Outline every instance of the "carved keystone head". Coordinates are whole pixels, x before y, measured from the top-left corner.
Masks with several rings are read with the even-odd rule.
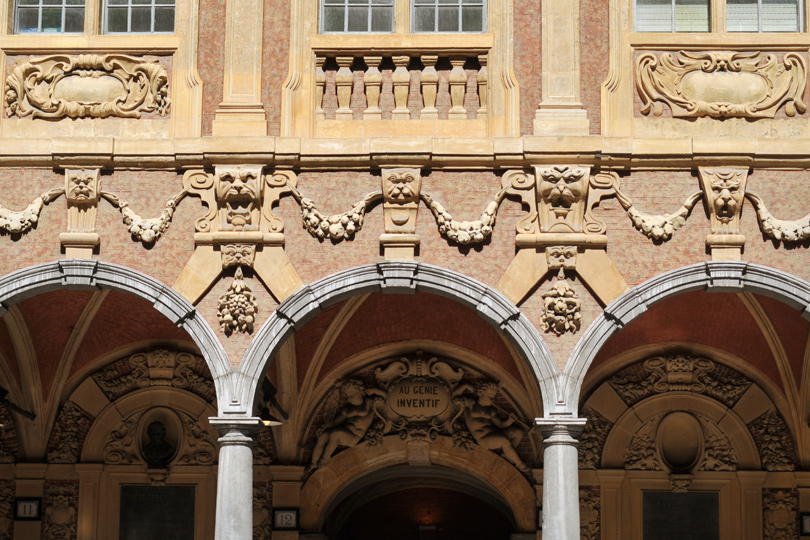
[[[255,259],[256,246],[253,244],[225,244],[221,246],[222,267],[227,268],[233,266],[243,266],[252,267]]]
[[[216,194],[221,217],[221,230],[232,230],[236,231],[251,230],[258,230],[260,215],[260,187],[262,176],[260,166],[241,166],[237,167],[216,167],[215,171],[216,181]]]
[[[403,168],[383,170],[383,191],[387,202],[398,204],[410,203],[414,203],[418,202],[419,193],[421,185],[421,177],[419,169]]]
[[[68,169],[66,172],[66,194],[69,202],[78,205],[88,205],[97,204],[99,197],[99,185],[100,169]]]
[[[701,181],[711,216],[713,232],[739,233],[739,222],[748,174],[748,169],[706,169],[699,169]]]
[[[553,166],[553,167],[536,167],[537,179],[538,207],[542,232],[582,232],[590,169],[585,167]]]

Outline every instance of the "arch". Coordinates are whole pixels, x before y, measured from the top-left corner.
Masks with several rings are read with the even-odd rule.
[[[536,516],[536,496],[534,490],[525,477],[503,458],[495,453],[477,446],[470,450],[457,449],[449,437],[441,437],[429,443],[422,441],[404,442],[399,436],[387,436],[382,444],[369,448],[358,446],[344,450],[315,472],[301,488],[301,506],[312,509],[312,513],[302,516],[301,524],[304,530],[319,531],[336,502],[345,494],[345,489],[370,476],[392,467],[417,463],[427,467],[439,466],[468,475],[476,485],[487,486],[512,513],[518,532],[534,531]]]
[[[562,375],[561,404],[564,410],[576,415],[582,383],[589,367],[599,351],[609,338],[645,312],[650,306],[667,298],[692,291],[703,290],[710,292],[729,292],[736,293],[745,291],[768,296],[787,304],[798,310],[803,318],[810,320],[810,283],[780,270],[748,262],[711,261],[679,268],[657,276],[626,292],[606,307],[603,313],[598,316],[575,345]]]
[[[211,372],[216,390],[218,405],[227,402],[230,393],[228,383],[232,369],[224,348],[207,322],[187,300],[168,286],[143,273],[124,266],[97,260],[73,259],[63,259],[18,270],[0,278],[0,318],[4,315],[12,305],[31,297],[58,289],[90,290],[106,289],[124,292],[151,302],[154,308],[187,333],[197,345]]]
[[[525,315],[499,292],[458,272],[427,264],[411,262],[381,262],[339,272],[304,287],[282,302],[259,331],[245,353],[234,380],[234,401],[223,406],[232,407],[229,412],[251,414],[258,383],[271,360],[289,336],[329,305],[353,296],[378,291],[389,294],[412,294],[423,292],[444,296],[476,310],[478,314],[508,338],[526,362],[540,389],[546,414],[554,408],[557,393],[554,384],[559,372],[549,350],[537,331]]]

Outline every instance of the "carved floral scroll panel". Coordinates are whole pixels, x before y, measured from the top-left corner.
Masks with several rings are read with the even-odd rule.
[[[636,57],[636,89],[641,103],[640,114],[648,116],[661,116],[667,107],[675,118],[709,117],[714,118],[774,118],[782,107],[786,116],[793,117],[806,113],[805,93],[807,73],[807,61],[804,55],[793,52],[786,53],[749,51],[678,51],[674,52],[644,52]]]
[[[41,57],[21,57],[8,73],[5,86],[5,112],[8,117],[24,117],[56,119],[69,118],[140,118],[143,113],[154,113],[165,117],[170,111],[171,104],[168,72],[164,64],[156,57],[138,57],[119,54],[98,55],[94,54],[67,55],[58,54]]]

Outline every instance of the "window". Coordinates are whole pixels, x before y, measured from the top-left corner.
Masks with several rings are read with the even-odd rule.
[[[486,0],[321,0],[320,25],[320,33],[393,33],[395,28],[402,28],[409,27],[409,33],[481,33],[485,31],[486,9]],[[400,27],[401,21],[395,21],[395,10],[402,14],[408,9],[404,2],[410,2],[410,24]]]
[[[105,33],[170,33],[174,32],[175,8],[175,0],[107,0],[105,14]]]
[[[413,0],[412,31],[418,33],[441,32],[482,32],[484,27],[484,0]]]
[[[15,33],[82,33],[84,29],[85,8],[83,0],[17,0],[15,12]]]
[[[393,0],[322,0],[321,29],[322,33],[353,32],[363,33],[374,32],[389,33],[393,31],[394,11]]]
[[[710,4],[710,0],[636,0],[634,26],[636,32],[706,32],[720,30],[711,28],[711,11],[723,7],[720,2]],[[725,24],[720,24],[728,32],[799,32],[802,28],[802,8],[800,0],[725,0]]]

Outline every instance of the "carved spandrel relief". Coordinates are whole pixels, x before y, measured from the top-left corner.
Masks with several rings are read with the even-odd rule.
[[[635,434],[625,452],[623,460],[627,470],[661,471],[663,468],[660,463],[656,447],[656,435],[662,416],[658,416],[647,421]]]
[[[641,114],[660,116],[667,105],[675,118],[711,117],[716,118],[742,117],[747,118],[774,118],[778,110],[783,107],[786,115],[792,117],[806,112],[806,105],[803,101],[807,75],[807,62],[801,54],[785,53],[781,57],[776,53],[750,52],[694,52],[680,51],[676,53],[646,53],[639,56],[636,62],[636,87],[642,103]]]
[[[596,469],[600,467],[603,448],[608,435],[613,426],[613,424],[603,416],[591,408],[585,407],[582,411],[582,417],[587,418],[587,422],[585,427],[579,438],[578,453],[579,469]]]
[[[601,505],[600,488],[597,486],[582,486],[579,491],[580,517],[580,536],[581,540],[601,540]]]
[[[728,407],[732,407],[752,383],[735,371],[706,359],[683,355],[668,355],[670,356],[652,358],[624,369],[608,380],[609,384],[629,407],[652,395],[675,391],[685,391],[705,394],[719,401]]]
[[[727,436],[723,432],[716,423],[701,415],[695,415],[700,422],[704,435],[704,453],[701,461],[696,470],[703,471],[733,471],[737,470],[737,455]]]
[[[799,536],[797,511],[799,506],[797,493],[793,490],[765,488],[763,492],[763,539],[768,540],[798,540]]]
[[[0,480],[0,540],[12,540],[13,536],[13,528],[14,502],[16,489],[13,481]]]
[[[111,364],[91,377],[109,399],[113,401],[134,390],[155,386],[170,386],[190,391],[211,403],[215,398],[215,389],[203,359],[188,353],[173,351],[166,349],[157,349],[152,351],[137,353]]]
[[[372,386],[358,379],[350,379],[343,382],[327,396],[323,411],[323,426],[318,430],[310,468],[315,468],[327,462],[339,447],[354,447],[364,441],[367,446],[380,445],[386,435],[398,434],[402,440],[418,439],[432,441],[441,436],[450,436],[457,447],[469,450],[477,445],[499,453],[523,473],[529,470],[515,450],[529,427],[515,415],[497,404],[498,384],[488,380],[463,381],[464,371],[438,359],[417,356],[401,358],[374,370],[376,385]],[[341,406],[341,395],[345,396],[347,401]]]
[[[94,419],[91,415],[83,410],[72,401],[67,401],[63,406],[54,425],[46,457],[47,463],[74,463],[78,461],[85,438]]]
[[[7,116],[57,119],[62,118],[140,118],[143,112],[154,112],[161,116],[168,114],[171,104],[167,69],[154,57],[136,57],[118,54],[98,55],[83,54],[75,56],[61,55],[19,59],[11,69],[6,81],[5,98],[5,109]]]
[[[771,409],[747,425],[752,435],[759,451],[762,468],[767,471],[794,471],[795,455],[790,434],[783,420],[775,410]]]
[[[252,507],[253,513],[253,540],[270,540],[272,527],[270,510],[272,503],[272,486],[264,483],[254,483],[253,492],[253,503]]]

